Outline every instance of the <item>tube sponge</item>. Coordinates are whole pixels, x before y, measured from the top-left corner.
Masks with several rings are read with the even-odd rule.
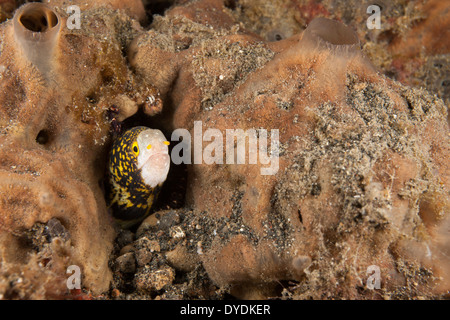
[[[337,21],[321,17],[312,20],[304,32],[302,41],[303,43],[312,45],[318,49],[332,49],[344,52],[351,52],[359,49],[360,42],[356,33],[349,27]]]
[[[51,71],[55,47],[57,42],[61,27],[61,19],[56,12],[50,9],[47,5],[40,3],[28,3],[19,8],[16,12],[13,19],[14,36],[22,51],[26,58],[48,79]]]
[[[371,62],[365,59],[360,47],[360,42],[356,33],[352,28],[347,26],[340,22],[321,17],[312,20],[303,33],[301,38],[293,54],[299,56],[298,63],[304,63],[305,59],[317,60],[317,64],[314,69],[316,76],[309,84],[308,89],[314,95],[316,94],[320,96],[323,92],[328,92],[329,95],[322,97],[326,100],[341,101],[345,100],[345,83],[350,64],[356,65],[360,68],[365,68],[373,71]],[[368,74],[371,72],[364,72]]]

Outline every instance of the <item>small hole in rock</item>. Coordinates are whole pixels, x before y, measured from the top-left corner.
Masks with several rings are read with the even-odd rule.
[[[380,33],[377,39],[377,41],[381,42],[385,42],[389,44],[390,43],[392,42],[396,35],[395,34],[392,30],[387,30]]]
[[[316,196],[320,195],[321,191],[321,185],[317,183],[313,183],[311,191],[311,195]]]
[[[408,109],[412,111],[414,108],[410,100],[409,99],[405,99],[407,104]]]
[[[96,104],[98,101],[97,95],[93,93],[94,94],[89,94],[86,96],[86,100],[87,102],[92,104]]]
[[[230,9],[231,10],[235,10],[237,6],[236,0],[227,0],[223,2],[225,7]]]
[[[284,34],[279,30],[271,30],[267,35],[267,40],[272,42],[277,41],[279,41],[285,38]]]
[[[163,16],[166,10],[170,8],[175,2],[175,0],[170,0],[156,1],[152,0],[154,1],[144,1],[144,6],[150,21],[148,22],[151,23],[153,19],[152,16],[155,15],[159,15]]]
[[[46,145],[49,141],[50,138],[49,133],[47,130],[41,130],[38,134],[36,138],[36,142],[42,145]]]
[[[105,86],[107,85],[114,84],[115,77],[114,75],[114,71],[110,70],[111,69],[103,68],[100,73],[102,81]]]

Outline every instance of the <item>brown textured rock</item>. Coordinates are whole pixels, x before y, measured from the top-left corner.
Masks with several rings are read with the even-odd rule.
[[[197,254],[190,252],[189,251],[184,244],[176,246],[173,250],[166,252],[166,257],[169,265],[173,266],[176,270],[180,270],[185,272],[189,272],[194,270],[199,261]]]
[[[240,29],[231,27],[225,10],[206,37],[196,38],[194,31],[202,32],[207,20],[196,20],[181,6],[170,11],[165,18],[154,22],[154,28],[140,39],[141,44],[134,47],[132,64],[138,73],[151,80],[154,65],[166,66],[155,82],[170,103],[160,117],[168,128],[187,128],[194,137],[194,121],[202,121],[204,133],[207,128],[228,129],[279,129],[281,147],[280,168],[276,176],[261,176],[259,165],[193,165],[188,167],[189,175],[187,200],[197,218],[208,220],[214,233],[199,237],[197,252],[208,274],[217,285],[243,287],[248,284],[267,283],[283,279],[300,281],[298,297],[324,298],[328,296],[361,297],[377,294],[364,289],[368,265],[379,265],[383,279],[382,297],[397,297],[405,280],[419,277],[418,270],[427,270],[429,275],[406,293],[410,297],[438,293],[448,286],[448,263],[442,243],[448,243],[450,237],[440,228],[448,218],[448,164],[443,162],[449,153],[445,105],[423,90],[411,90],[379,74],[358,49],[359,41],[352,30],[339,23],[324,19],[312,21],[306,31],[283,41],[265,44],[258,38],[238,33]],[[190,29],[177,29],[171,38],[163,33],[167,26],[176,26],[180,20]],[[421,214],[420,201],[432,211]],[[426,226],[428,213],[436,224]],[[142,58],[149,55],[155,58],[150,64]],[[433,286],[434,277],[442,277],[439,285]],[[406,245],[413,249],[407,251],[396,249]],[[427,251],[429,260],[419,259]],[[200,8],[195,14],[202,17]],[[435,237],[436,228],[442,231]]]
[[[13,12],[16,8],[16,1],[14,0],[5,0],[0,2],[0,23],[12,17],[13,13]]]
[[[175,271],[171,267],[167,266],[155,270],[146,266],[140,269],[140,271],[136,274],[135,279],[137,290],[143,292],[149,292],[158,291],[169,285],[174,281],[175,277]]]
[[[116,271],[119,271],[125,273],[134,273],[136,270],[136,265],[135,254],[132,252],[128,252],[118,257],[115,262],[115,267]]]
[[[24,233],[38,223],[44,223],[56,217],[70,234],[72,249],[69,253],[67,263],[79,265],[82,271],[82,285],[96,293],[101,293],[108,288],[111,278],[108,261],[114,235],[112,220],[107,212],[100,184],[103,177],[104,166],[109,138],[109,121],[106,116],[113,101],[126,100],[127,105],[133,104],[130,100],[146,96],[150,89],[137,86],[120,51],[127,46],[138,29],[129,17],[121,13],[102,8],[83,11],[83,29],[70,30],[63,25],[68,13],[42,4],[32,3],[23,7],[18,12],[39,23],[45,18],[50,29],[36,30],[19,18],[4,23],[0,26],[2,79],[0,85],[0,200],[1,265],[12,265],[17,271],[26,266],[33,249],[23,242]],[[55,272],[55,279],[65,280],[65,270],[51,268],[56,264],[49,264],[42,272],[42,277],[48,272]],[[61,26],[51,36],[50,42],[40,45],[48,39],[47,32],[53,32],[51,25]],[[33,273],[26,274],[37,278],[41,276],[36,266]],[[38,43],[27,47],[26,36]],[[125,112],[118,103],[118,113]],[[21,33],[17,34],[17,25],[21,28]],[[50,23],[48,19],[57,19]]]
[[[136,260],[139,267],[142,267],[148,264],[149,264],[153,257],[154,253],[158,252],[160,251],[160,247],[158,242],[154,240],[149,240],[148,238],[142,237],[135,243],[135,250]]]

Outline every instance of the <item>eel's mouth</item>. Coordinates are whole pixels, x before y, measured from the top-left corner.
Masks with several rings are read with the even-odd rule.
[[[155,170],[165,169],[169,167],[170,163],[170,158],[168,154],[166,153],[154,153],[156,154],[152,154],[144,164],[143,167],[149,167],[154,169]]]
[[[166,179],[169,171],[170,165],[170,158],[169,154],[165,153],[155,153],[150,156],[141,168],[142,172],[142,177],[145,183],[152,188],[156,187],[157,185],[161,185]]]

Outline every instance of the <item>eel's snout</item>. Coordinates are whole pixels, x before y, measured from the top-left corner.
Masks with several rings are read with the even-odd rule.
[[[142,172],[142,177],[145,183],[152,188],[162,184],[166,180],[170,167],[170,158],[169,154],[168,143],[164,135],[160,130],[149,129],[142,132],[138,138],[138,141],[141,152],[138,158],[138,167]]]

